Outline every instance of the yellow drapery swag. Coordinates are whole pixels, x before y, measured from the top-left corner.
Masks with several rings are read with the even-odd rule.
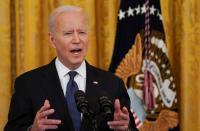
[[[90,17],[90,46],[86,59],[92,64],[103,69],[108,69],[112,54],[116,30],[117,14],[120,1],[118,0],[36,0],[4,0],[0,2],[0,50],[1,53],[0,58],[0,78],[1,82],[0,89],[0,130],[2,130],[7,120],[7,116],[10,101],[13,90],[13,84],[15,77],[24,72],[40,66],[46,64],[56,56],[55,52],[48,41],[48,35],[47,22],[49,13],[55,8],[61,5],[67,5],[67,4],[80,6],[86,10]],[[166,0],[161,0],[161,5],[163,17],[169,56],[170,60],[175,76],[178,88],[180,120],[180,127],[181,131],[195,130],[200,130],[200,101],[199,103],[200,95],[200,75],[198,75],[200,72],[200,41],[198,40],[200,32],[200,2],[197,0]]]

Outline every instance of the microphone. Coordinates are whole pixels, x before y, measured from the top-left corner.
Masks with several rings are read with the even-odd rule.
[[[82,116],[88,119],[90,118],[89,104],[87,100],[86,101],[86,96],[84,92],[80,90],[77,90],[74,95],[75,101],[76,102],[78,111],[82,113],[84,115]]]
[[[77,90],[74,95],[75,101],[76,102],[78,111],[82,113],[84,118],[88,121],[86,121],[87,123],[86,125],[90,127],[90,129],[91,127],[93,131],[96,131],[97,129],[97,124],[94,112],[92,112],[89,108],[89,103],[86,99],[86,96],[84,92],[80,90]]]
[[[100,100],[98,101],[100,105],[100,109],[103,113],[107,120],[110,119],[111,119],[113,107],[112,101],[107,97],[106,96],[102,96],[98,99]]]

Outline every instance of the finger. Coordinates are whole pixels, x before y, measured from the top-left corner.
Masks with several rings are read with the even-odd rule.
[[[122,112],[125,114],[129,115],[128,109],[125,107],[123,107]]]
[[[38,118],[44,118],[48,116],[49,115],[53,114],[55,111],[54,109],[50,109],[39,113],[38,116]]]
[[[44,130],[51,129],[57,129],[58,127],[58,125],[44,125],[40,126],[40,129]]]
[[[120,130],[124,130],[128,129],[128,122],[126,121],[110,121],[112,122],[108,122],[108,125],[110,129]]]
[[[49,100],[46,99],[44,103],[44,106],[50,106],[50,104]]]
[[[115,113],[119,113],[121,111],[120,106],[120,104],[119,99],[116,99],[114,105]]]
[[[128,120],[129,122],[129,114],[126,114],[122,112],[120,114],[121,120]]]
[[[110,126],[116,127],[123,126],[128,126],[129,122],[125,120],[121,120],[123,121],[110,121],[107,123],[109,127]]]
[[[49,107],[50,107],[50,103],[49,100],[46,99],[44,103],[44,106]],[[44,118],[47,119],[47,116]]]
[[[130,118],[129,117],[129,113],[127,108],[125,107],[123,107],[122,112],[121,111],[120,115],[123,120],[129,120]]]
[[[109,126],[110,129],[119,130],[127,130],[128,128],[128,126],[121,126],[117,127],[113,126]]]
[[[110,129],[116,129],[123,130],[128,129],[128,122],[126,121],[111,121],[113,122],[108,122],[108,125]]]
[[[38,112],[39,113],[44,111],[50,108],[50,105],[48,100],[45,100],[44,104],[40,109]]]
[[[61,124],[61,120],[51,119],[43,119],[42,121],[41,119],[41,124],[44,125],[57,125]]]

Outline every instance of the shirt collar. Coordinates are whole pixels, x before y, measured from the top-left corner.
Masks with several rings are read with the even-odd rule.
[[[55,63],[59,76],[60,76],[64,77],[70,70],[71,72],[71,70],[61,63],[61,62],[58,58],[58,56],[55,61]],[[73,71],[76,71],[81,77],[86,78],[86,66],[85,59],[78,68]]]

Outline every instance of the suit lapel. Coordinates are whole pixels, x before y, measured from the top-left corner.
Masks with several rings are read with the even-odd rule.
[[[96,113],[100,112],[99,111],[99,104],[97,103],[98,99],[100,96],[100,91],[101,93],[100,87],[103,85],[101,85],[102,83],[100,77],[98,77],[98,73],[96,71],[92,66],[87,63],[86,64],[86,72],[87,70],[86,79],[86,98],[89,102],[90,108]]]
[[[106,97],[107,92],[102,88],[105,87],[103,80],[104,79],[101,71],[97,70],[96,68],[92,66],[87,63],[86,64],[86,73],[87,71],[86,78],[86,99],[88,100],[90,108],[95,114],[96,120],[97,120],[98,130],[101,130],[100,127],[105,128],[105,129],[108,128],[105,121],[105,117],[103,115],[100,110],[100,106],[99,105],[98,100],[100,97],[105,95]],[[87,128],[86,126],[84,130],[88,130],[87,131],[91,130],[91,127]],[[83,125],[87,125],[89,124],[85,124],[84,120],[82,123],[82,128],[83,127],[84,127]],[[89,126],[94,126],[90,123]]]
[[[55,109],[55,112],[53,116],[51,116],[55,119],[59,119],[64,120],[64,123],[61,124],[68,128],[68,130],[73,130],[71,117],[70,119],[69,115],[67,105],[58,75],[55,65],[55,60],[53,60],[48,66],[46,71],[45,74],[46,79],[44,81],[44,88],[46,89],[50,103],[51,107]],[[91,110],[94,111],[95,114],[97,114],[101,111],[99,109],[99,105],[97,102],[99,98],[102,94],[102,90],[99,88],[103,85],[102,84],[100,77],[98,75],[97,71],[90,65],[86,62],[86,99],[88,100],[90,107]],[[85,123],[83,121],[82,123],[82,128]]]
[[[89,105],[89,107],[96,115],[98,111],[99,113],[99,109],[98,105],[99,106],[97,102],[98,98],[99,98],[97,92],[98,94],[99,84],[99,80],[95,71],[96,70],[93,70],[92,66],[90,66],[86,61],[86,88],[85,92],[87,101],[88,99]],[[90,124],[92,123],[88,123],[84,118],[82,121],[81,127],[81,131],[85,131],[85,130],[89,131],[93,131],[92,130],[91,126],[94,126]]]
[[[55,109],[55,112],[53,116],[51,116],[55,119],[59,119],[64,120],[64,123],[61,123],[69,129],[70,126],[72,128],[72,122],[69,116],[68,111],[67,105],[66,102],[63,91],[61,85],[58,75],[55,65],[55,58],[48,66],[48,67],[45,73],[46,78],[44,84],[45,84],[44,86],[46,89],[50,103],[51,107]],[[70,129],[72,130],[74,129]]]

